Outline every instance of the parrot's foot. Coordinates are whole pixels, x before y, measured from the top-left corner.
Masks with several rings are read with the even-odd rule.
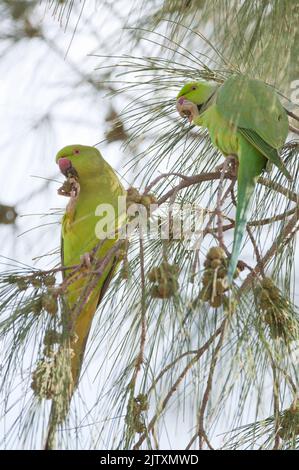
[[[237,177],[238,167],[238,160],[236,156],[234,155],[230,155],[226,157],[225,160],[222,164],[216,166],[216,171],[224,172],[225,173],[229,173],[231,176],[236,177]]]
[[[69,197],[75,196],[79,194],[80,190],[80,186],[78,180],[74,177],[69,177],[58,190],[57,193],[64,196]]]
[[[79,182],[75,179],[74,178],[70,178],[70,189],[69,194],[67,194],[70,198],[70,200],[66,208],[66,213],[70,215],[74,214],[76,204],[79,197],[80,190],[80,186]]]
[[[180,116],[185,117],[183,118],[188,117],[189,122],[192,123],[192,122],[199,114],[199,113],[197,105],[189,101],[182,97],[177,100],[177,102],[176,106],[178,113],[179,111]]]
[[[87,268],[90,269],[91,269],[92,265],[92,257],[90,253],[87,252],[80,256],[80,258],[82,266]]]

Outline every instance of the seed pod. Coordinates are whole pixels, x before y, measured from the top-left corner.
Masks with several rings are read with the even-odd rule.
[[[27,289],[28,287],[28,281],[24,279],[20,278],[19,279],[16,284],[17,284],[18,289],[21,291],[23,291]]]
[[[210,264],[211,268],[214,269],[215,269],[221,266],[222,264],[221,260],[218,258],[214,259],[213,259]]]
[[[143,195],[142,197],[141,195],[140,204],[141,204],[148,208],[149,208],[149,207],[152,203],[152,198],[148,195]]]
[[[43,360],[38,363],[36,368],[32,375],[32,380],[31,387],[34,392],[34,394],[40,398],[49,399],[54,398],[55,394],[55,387],[53,381],[53,365],[51,362]]]
[[[226,277],[227,273],[227,269],[223,267],[220,267],[217,271],[217,278],[221,278],[222,279]]]
[[[284,411],[281,419],[280,426],[278,433],[281,438],[285,440],[293,439],[299,435],[299,402],[288,409]]]
[[[200,292],[199,296],[201,300],[206,301],[210,301],[212,294],[212,287],[208,288],[203,288]]]
[[[144,411],[148,410],[148,399],[147,395],[143,394],[139,394],[136,398],[137,403],[139,403],[140,411]]]
[[[159,295],[158,287],[157,285],[153,285],[150,290],[150,295],[154,298],[160,298],[160,293]]]
[[[172,293],[170,286],[166,282],[158,285],[158,289],[159,297],[162,298],[168,298],[173,295],[173,291]]]
[[[273,303],[277,303],[280,299],[281,296],[280,293],[279,289],[276,287],[272,289],[269,292],[270,297],[273,302]]]
[[[55,330],[54,329],[50,329],[45,332],[44,340],[43,343],[48,346],[59,343],[61,343],[62,335]]]
[[[222,279],[217,279],[216,284],[216,290],[218,295],[220,295],[224,293],[224,292],[228,290],[228,284],[226,278]]]
[[[269,293],[266,289],[262,289],[260,292],[259,299],[259,305],[262,310],[266,310],[271,308],[273,305],[270,298]]]
[[[129,187],[127,191],[127,205],[129,205],[133,203],[139,204],[141,201],[141,196],[139,192],[136,188],[132,187]]]
[[[154,267],[148,272],[147,276],[150,282],[158,282],[161,278],[160,268]]]
[[[36,298],[38,299],[34,299],[30,305],[32,313],[36,314],[37,315],[41,313],[43,307],[42,306],[42,298],[40,297]]]
[[[31,285],[36,288],[40,288],[42,286],[42,282],[41,278],[37,277],[32,277],[30,280]]]
[[[224,250],[220,247],[214,247],[210,248],[207,254],[207,257],[212,260],[215,259],[225,259],[226,257]]]
[[[211,307],[216,308],[220,307],[222,305],[223,301],[223,296],[221,295],[216,295],[218,296],[214,296],[214,298],[210,300],[210,303]]]
[[[48,287],[55,285],[56,281],[55,275],[49,275],[47,276],[43,279],[43,281],[45,286],[50,286]]]
[[[52,315],[54,315],[57,313],[58,309],[57,298],[51,294],[44,294],[42,297],[42,307],[44,310]]]
[[[276,288],[276,287],[271,278],[267,277],[266,277],[262,280],[261,284],[262,288],[267,289],[272,289],[273,287]]]
[[[141,434],[145,432],[146,431],[146,427],[145,426],[141,421],[137,420],[135,420],[134,423],[134,429],[136,433]]]
[[[214,278],[214,270],[210,269],[206,269],[206,271],[205,269],[202,276],[202,280],[210,280]]]

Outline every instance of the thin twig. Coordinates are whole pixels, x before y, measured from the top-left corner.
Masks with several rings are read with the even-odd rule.
[[[284,108],[288,115],[294,119],[298,121],[299,121],[299,116],[296,115],[292,112],[285,108]]]
[[[245,290],[251,284],[253,280],[261,271],[261,269],[264,269],[269,261],[277,254],[278,250],[282,248],[283,244],[286,244],[292,239],[299,228],[298,224],[299,212],[298,207],[296,213],[282,230],[278,237],[275,240],[265,255],[255,267],[248,275],[242,284],[239,289],[238,295]],[[280,241],[283,240],[283,243]]]
[[[198,428],[199,444],[200,450],[202,447],[202,441],[204,430],[204,417],[210,394],[212,388],[212,384],[214,373],[218,358],[219,352],[222,346],[224,337],[225,329],[227,319],[226,317],[222,324],[222,327],[220,337],[216,347],[213,353],[206,387],[203,397],[201,406],[198,415]]]
[[[158,205],[161,205],[167,201],[174,193],[179,191],[190,186],[204,182],[216,180],[220,179],[221,175],[221,171],[216,171],[214,172],[202,173],[188,177],[181,175],[180,176],[183,180],[177,185],[162,196],[158,201]],[[259,177],[257,182],[262,185],[272,189],[280,193],[286,197],[294,202],[298,203],[299,197],[297,194],[286,188],[278,183],[274,182],[263,177]],[[235,180],[235,176],[229,173],[224,174],[224,179]]]
[[[136,444],[134,445],[133,450],[139,449],[141,445],[144,441],[152,429],[155,425],[158,418],[161,413],[166,407],[168,402],[177,389],[184,378],[193,365],[196,363],[214,341],[216,337],[220,335],[223,329],[223,325],[225,324],[225,319],[220,326],[204,345],[198,349],[197,354],[190,360],[181,373],[168,392],[162,403],[158,412],[154,415],[149,424],[146,430],[140,437]]]
[[[294,133],[299,135],[299,129],[296,128],[289,124],[289,129]]]
[[[146,337],[146,307],[145,284],[145,280],[144,259],[144,255],[143,240],[141,235],[140,237],[139,243],[140,247],[140,263],[141,285],[141,328],[140,347],[138,355],[136,361],[135,366],[135,370],[132,381],[135,384],[137,376],[144,359],[144,352]]]
[[[263,266],[261,260],[261,256],[255,239],[249,226],[247,226],[246,229],[250,239],[253,246],[256,257],[257,263],[260,264],[261,268],[261,272],[262,276],[265,276],[265,274]]]

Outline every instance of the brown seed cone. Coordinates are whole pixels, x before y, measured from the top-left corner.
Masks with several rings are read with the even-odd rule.
[[[211,287],[209,288],[203,288],[200,292],[199,296],[201,300],[206,301],[210,301],[212,294],[212,289]]]
[[[47,276],[43,279],[43,281],[45,286],[51,286],[55,285],[56,281],[56,279],[54,275],[49,275]]]
[[[42,308],[46,311],[52,315],[54,315],[57,313],[58,309],[57,298],[50,294],[44,294],[42,297]]]
[[[219,295],[215,296],[212,300],[211,298],[210,303],[211,307],[216,308],[220,307],[222,305],[223,301],[223,297],[222,295]]]
[[[224,293],[224,292],[228,290],[228,286],[227,282],[225,278],[221,279],[217,279],[216,284],[216,290],[218,295],[220,295]]]
[[[207,258],[206,258],[204,262],[204,264],[203,262],[205,268],[210,268],[211,266],[211,260]]]
[[[213,247],[208,251],[207,256],[208,258],[212,260],[215,259],[225,259],[226,257],[224,250],[220,247]]]
[[[221,259],[217,258],[215,259],[213,259],[210,264],[211,268],[214,269],[219,268],[222,264],[222,263]]]

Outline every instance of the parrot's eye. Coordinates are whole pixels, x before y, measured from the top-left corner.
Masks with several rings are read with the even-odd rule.
[[[196,90],[196,86],[192,86],[191,90]]]
[[[77,149],[76,149],[72,152],[75,154],[79,154],[81,152]]]

